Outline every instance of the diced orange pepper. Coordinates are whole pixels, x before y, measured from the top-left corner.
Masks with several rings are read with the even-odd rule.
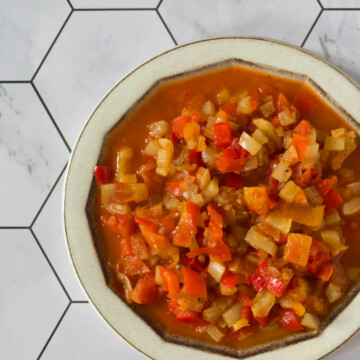
[[[140,279],[139,279],[134,289],[133,289],[131,297],[133,301],[139,304],[142,304],[149,303],[153,302],[156,297],[157,293],[157,288],[154,280],[149,278],[142,278]]]
[[[208,255],[209,255],[212,261],[223,262],[231,261],[232,257],[229,248],[226,244],[223,244],[218,246],[212,247],[204,247],[196,249],[191,251],[186,254],[188,258],[193,258],[203,254]]]
[[[260,100],[260,93],[258,89],[256,90],[254,90],[252,94],[250,107],[252,107],[250,108],[254,110],[258,107]]]
[[[294,233],[290,233],[288,236],[287,242],[284,253],[283,259],[288,262],[304,267],[306,267],[309,258],[310,250],[312,242],[312,237],[307,235]]]
[[[249,209],[255,212],[260,215],[265,215],[269,212],[269,208],[268,195],[266,188],[262,186],[257,186],[259,187],[244,187],[244,199],[246,204]]]
[[[296,127],[293,131],[293,132],[305,137],[306,136],[310,133],[311,127],[310,123],[306,120],[302,120]]]
[[[324,218],[324,210],[325,206],[319,206],[313,207],[294,204],[290,204],[282,201],[279,204],[279,210],[283,217],[290,218],[295,222],[305,225],[310,226],[319,226]]]
[[[305,159],[306,155],[306,151],[309,141],[309,139],[308,138],[303,136],[296,133],[293,133],[293,141],[292,143],[296,150],[298,155],[299,161],[301,161]]]
[[[206,282],[204,276],[199,273],[184,266],[183,265],[182,270],[184,277],[184,290],[187,294],[199,297],[207,297],[207,287]]]
[[[122,273],[124,273],[129,276],[144,275],[142,274],[150,273],[150,270],[146,264],[136,256],[128,256],[118,261],[117,266],[117,270]]]
[[[167,268],[162,266],[159,266],[160,271],[160,275],[164,283],[164,287],[165,291],[168,291],[170,296],[172,297],[176,297],[178,295],[180,287],[177,273],[172,269]]]

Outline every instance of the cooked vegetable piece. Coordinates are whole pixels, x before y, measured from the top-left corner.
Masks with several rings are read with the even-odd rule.
[[[188,268],[183,266],[182,269],[183,274],[184,278],[184,290],[187,294],[192,295],[199,297],[207,297],[207,288],[205,280],[203,276],[197,272]]]
[[[284,260],[291,263],[304,267],[307,265],[308,260],[310,252],[310,248],[312,243],[312,239],[310,236],[302,234],[290,233],[287,238],[287,242],[284,253]]]

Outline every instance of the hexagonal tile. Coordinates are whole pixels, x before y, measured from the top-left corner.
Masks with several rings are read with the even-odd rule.
[[[64,180],[64,176],[63,174],[51,196],[42,210],[33,227],[33,230],[62,282],[69,294],[72,300],[87,300],[87,299],[76,277],[68,256],[63,235],[62,222],[62,193]]]
[[[120,340],[122,339],[110,329],[89,304],[72,304],[57,331],[43,354],[42,359],[47,360],[52,360],[75,359],[79,360],[98,359],[116,360],[120,359],[133,360],[145,360],[145,357],[135,351],[124,342]]]
[[[70,0],[75,9],[82,8],[117,8],[115,9],[124,8],[155,8],[158,4],[160,0],[104,0],[100,1],[96,0]]]
[[[360,70],[359,65],[360,51],[360,47],[353,45],[359,43],[360,35],[360,12],[340,11],[325,11],[320,18],[305,44],[305,48],[319,54],[345,71],[356,80],[360,83]]]
[[[64,30],[35,79],[35,83],[54,117],[68,140],[72,144],[81,128],[93,109],[101,99],[125,74],[144,61],[164,50],[173,46],[173,42],[155,11],[92,11],[88,12],[75,12],[72,16]],[[146,28],[146,31],[137,31],[142,28]]]
[[[37,358],[67,305],[68,300],[52,271],[29,230],[0,230],[0,282],[2,290],[1,295],[0,358],[9,360],[26,359],[33,359]],[[4,261],[10,259],[12,261]]]
[[[217,0],[164,0],[159,9],[176,40],[181,43],[209,37],[229,35],[251,35],[269,37],[300,45],[320,10],[320,6],[314,0],[307,0],[292,2],[290,7],[287,0],[264,1],[260,4],[252,0],[228,0],[225,5]]]
[[[357,334],[348,341],[333,353],[326,357],[326,360],[344,360],[342,359],[351,360],[358,360],[360,351],[360,334]]]
[[[43,58],[70,11],[69,5],[63,0],[36,0],[31,2],[24,0],[11,0],[13,1],[0,0],[0,22],[1,26],[0,37],[0,61],[1,65],[0,70],[0,80],[30,80]]]
[[[0,180],[0,192],[1,196],[0,209],[0,226],[29,226],[65,164],[68,157],[68,152],[64,144],[30,84],[0,84],[0,162],[4,170]]]
[[[325,8],[360,8],[360,4],[358,0],[320,0],[320,1]]]

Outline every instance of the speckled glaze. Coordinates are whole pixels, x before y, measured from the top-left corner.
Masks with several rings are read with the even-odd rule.
[[[108,132],[121,121],[141,102],[143,98],[163,82],[208,71],[215,68],[230,66],[234,64],[266,71],[274,74],[307,82],[357,129],[360,122],[360,88],[356,83],[338,69],[319,57],[294,46],[267,39],[253,38],[230,37],[205,40],[181,46],[163,53],[140,66],[119,82],[105,97],[92,114],[82,130],[72,154],[68,169],[64,192],[64,231],[70,257],[76,273],[90,301],[106,323],[126,341],[149,358],[164,360],[172,359],[176,360],[190,357],[195,360],[204,360],[232,358],[243,358],[268,360],[273,359],[290,359],[294,360],[319,359],[338,347],[356,332],[360,326],[360,302],[359,287],[354,289],[317,332],[302,334],[243,351],[239,351],[212,346],[180,338],[164,332],[148,323],[108,288],[95,250],[86,210],[93,183],[93,166],[97,163]]]

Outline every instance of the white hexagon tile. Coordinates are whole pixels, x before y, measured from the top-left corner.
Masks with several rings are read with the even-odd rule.
[[[74,12],[62,34],[50,53],[35,79],[35,84],[70,144],[74,143],[78,133],[94,107],[106,93],[110,89],[128,72],[149,58],[173,46],[171,39],[155,11],[104,11],[92,12]],[[144,31],[135,30],[144,28]]]
[[[24,6],[25,0],[0,0],[0,65],[0,80],[30,80],[43,58],[45,54],[71,10],[70,6],[63,0],[31,0],[31,6]]]
[[[286,0],[278,0],[262,1],[260,6],[258,1],[248,0],[228,0],[224,1],[210,0],[164,0],[160,6],[159,10],[174,36],[179,43],[189,42],[198,39],[224,35],[251,35],[278,39],[300,45],[313,22],[319,13],[321,8],[317,2],[313,0],[292,1]]]
[[[0,326],[0,359],[8,360],[31,359],[37,358],[66,308],[69,302],[63,290],[29,230],[21,230],[17,229],[7,230],[2,229],[0,233],[0,252],[2,261],[0,261],[0,283],[1,287],[0,304],[1,321]]]
[[[109,329],[89,304],[75,277],[68,259],[61,228],[61,200],[65,166],[72,146],[82,126],[96,104],[125,74],[144,61],[174,45],[212,36],[237,35],[251,35],[274,38],[303,46],[336,64],[358,81],[360,77],[359,59],[360,21],[360,0],[223,0],[51,0],[0,0],[0,162],[3,170],[0,181],[0,359],[12,360],[43,359],[122,359],[139,360],[144,358]],[[360,351],[360,334],[327,358],[333,360],[356,360]]]
[[[0,162],[6,170],[8,176],[1,176],[0,181],[0,192],[2,201],[0,203],[0,226],[29,226],[67,161],[69,153],[52,122],[40,101],[31,84],[0,84]]]

